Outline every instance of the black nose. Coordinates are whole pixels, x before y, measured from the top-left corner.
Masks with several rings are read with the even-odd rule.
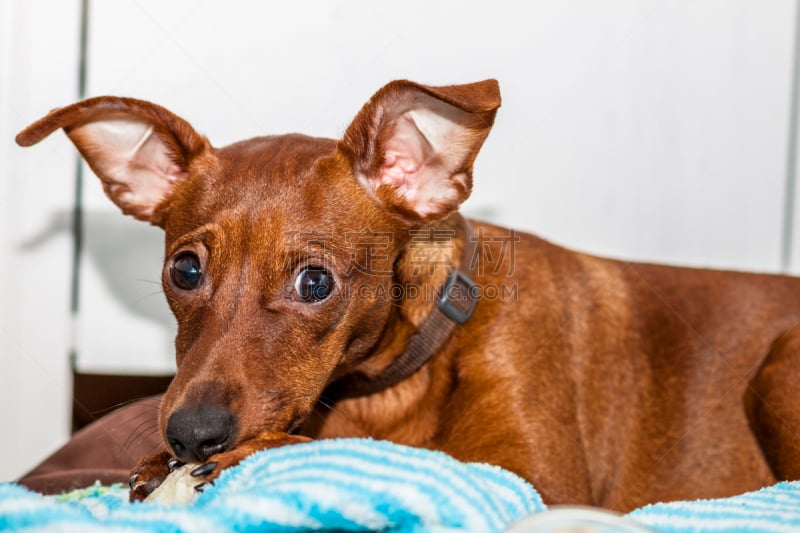
[[[184,462],[203,462],[210,456],[225,450],[231,443],[235,427],[235,418],[227,409],[216,407],[194,407],[176,410],[169,418],[166,431],[166,437],[176,456]]]

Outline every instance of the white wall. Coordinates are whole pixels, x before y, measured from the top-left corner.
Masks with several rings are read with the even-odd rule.
[[[12,141],[18,129],[39,114],[74,98],[77,92],[78,3],[33,0],[0,2],[0,428],[0,481],[22,474],[48,451],[56,448],[67,435],[71,405],[68,374],[70,261],[71,242],[65,225],[73,204],[75,153],[63,139],[40,146],[34,151],[23,152]]]
[[[535,232],[568,246],[607,255],[684,264],[774,271],[779,270],[788,142],[795,8],[793,0],[608,0],[581,0],[490,3],[477,1],[333,2],[288,2],[123,0],[91,3],[88,93],[134,96],[159,102],[190,121],[217,145],[260,134],[294,131],[338,137],[362,104],[379,87],[393,78],[408,78],[431,84],[459,83],[491,77],[499,78],[505,103],[476,166],[474,192],[465,209],[469,213]],[[23,153],[10,144],[10,134],[51,107],[73,101],[77,3],[13,0],[3,5],[2,50],[12,68],[41,64],[42,72],[0,77],[1,107],[14,113],[0,125],[12,131],[1,138],[0,206],[13,202],[13,212],[0,207],[3,233],[25,241],[38,234],[69,207],[72,168],[69,144],[61,135]],[[157,286],[161,248],[159,231],[118,215],[89,173],[86,186],[87,251],[82,270],[81,320],[76,339],[82,370],[161,371],[171,368],[173,326]],[[34,358],[47,359],[61,378],[44,394],[31,392],[39,411],[0,410],[15,434],[37,425],[51,426],[50,436],[65,436],[64,381],[68,244],[61,232],[33,251],[2,242],[3,291],[19,291],[37,263],[36,254],[52,249],[55,274],[37,277],[29,292],[3,294],[0,311],[13,327],[14,337],[0,336],[0,354],[14,371],[15,390],[39,386]],[[41,443],[0,453],[0,477],[15,475],[48,447]],[[45,46],[42,35],[21,30],[20,16],[36,27],[52,24],[55,15],[41,13],[43,3],[65,11],[59,22],[63,44]],[[19,313],[20,305],[36,309],[45,305],[53,315],[45,326],[57,332],[42,339],[42,316]],[[42,206],[42,182],[31,186],[34,177],[68,186]],[[14,343],[36,343],[24,361],[10,360]],[[21,393],[0,393],[2,406]],[[29,229],[12,228],[21,213]],[[800,231],[795,231],[795,249],[800,249]]]

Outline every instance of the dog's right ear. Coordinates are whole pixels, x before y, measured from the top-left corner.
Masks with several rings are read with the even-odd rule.
[[[109,97],[97,97],[55,110],[17,134],[16,141],[20,146],[29,146],[35,144],[57,129],[62,128],[100,179],[107,195],[124,213],[156,225],[162,225],[174,185],[187,177],[191,160],[211,148],[206,138],[198,134],[187,122],[165,109],[149,102],[127,98]]]

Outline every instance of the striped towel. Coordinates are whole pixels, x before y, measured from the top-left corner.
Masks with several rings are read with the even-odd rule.
[[[668,533],[686,532],[695,533],[704,532],[727,533],[755,533],[796,532],[800,531],[800,482],[784,482],[760,490],[733,497],[713,500],[702,500],[683,502],[662,503],[646,506],[631,513],[627,516],[659,532]]]
[[[515,475],[491,465],[460,462],[442,453],[366,439],[336,439],[318,441],[258,452],[236,466],[223,472],[215,483],[190,504],[171,506],[153,503],[127,504],[127,490],[118,486],[110,488],[97,486],[60,497],[42,497],[13,484],[0,484],[0,530],[29,531],[123,531],[130,532],[173,531],[199,532],[222,531],[394,531],[398,532],[447,531],[500,531],[523,516],[545,509],[541,498],[529,484]]]
[[[44,497],[11,483],[0,484],[0,531],[75,532],[114,531],[125,532],[330,531],[449,532],[465,531],[498,532],[525,516],[546,509],[533,487],[513,474],[491,465],[461,463],[442,453],[364,439],[323,440],[260,452],[224,472],[214,484],[189,504],[169,506],[154,503],[128,504],[126,488],[95,486],[54,497]],[[779,532],[800,531],[800,483],[782,483],[754,492],[725,499],[664,503],[646,506],[627,515],[618,526],[640,524],[662,533],[689,532]]]

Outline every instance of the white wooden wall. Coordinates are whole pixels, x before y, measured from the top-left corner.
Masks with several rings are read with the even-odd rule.
[[[572,248],[631,259],[765,271],[780,271],[788,161],[796,152],[789,142],[796,11],[794,0],[578,0],[507,2],[409,0],[391,4],[366,0],[294,2],[122,0],[90,3],[88,95],[115,94],[154,100],[184,117],[218,145],[256,135],[292,131],[338,137],[363,102],[386,81],[405,77],[430,84],[461,83],[495,76],[500,81],[504,104],[476,166],[474,195],[465,206],[466,213],[537,233]],[[62,134],[26,151],[13,146],[13,134],[49,109],[72,102],[76,96],[80,4],[77,0],[4,0],[0,8],[0,252],[0,425],[0,479],[14,478],[66,438],[69,398],[67,352],[73,341],[83,370],[154,372],[171,369],[173,324],[160,293],[161,232],[118,214],[88,170],[85,189],[87,242],[81,270],[80,319],[72,337],[69,319],[69,222],[74,174],[74,152]],[[800,228],[795,228],[791,271],[800,272]]]

